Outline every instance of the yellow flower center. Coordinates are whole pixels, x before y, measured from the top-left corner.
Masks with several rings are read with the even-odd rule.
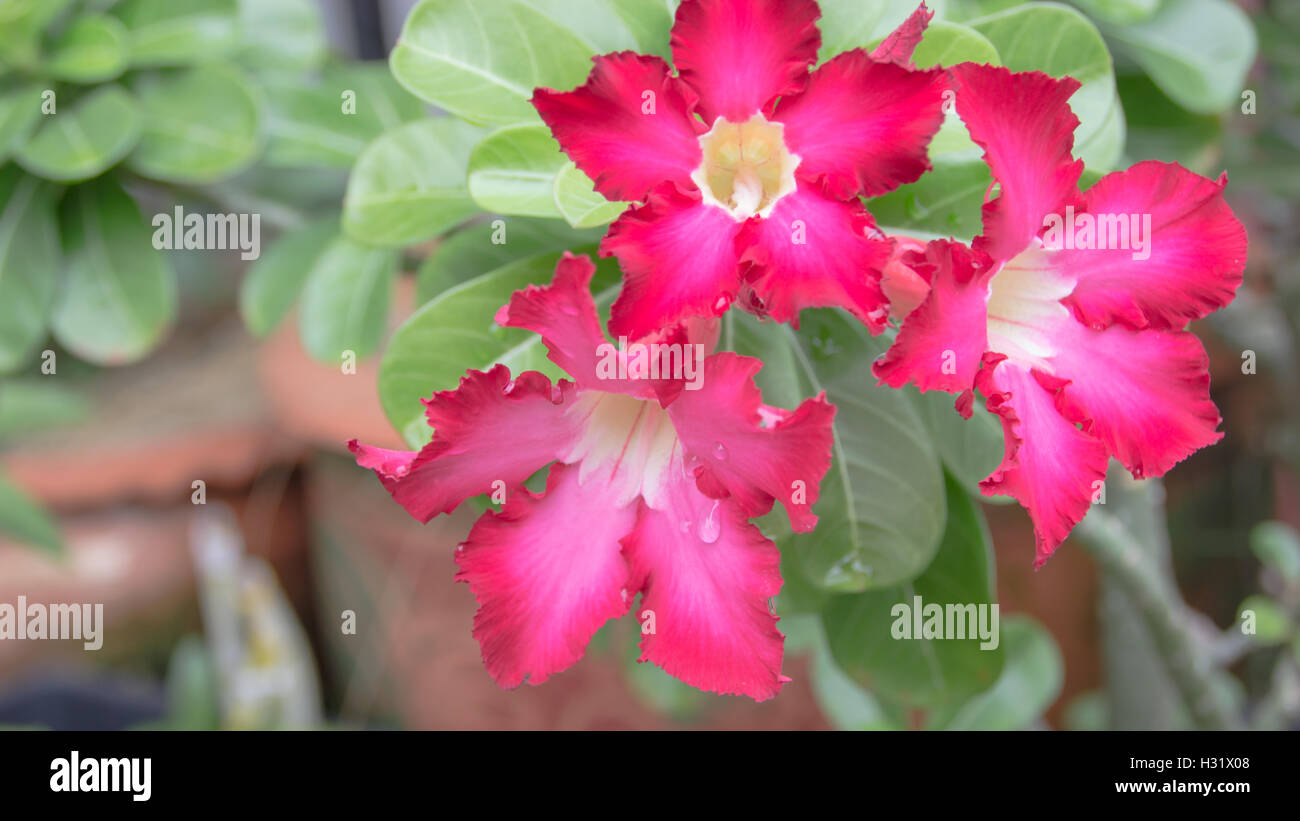
[[[784,124],[771,122],[757,112],[747,121],[738,124],[719,116],[710,130],[699,138],[703,156],[702,165],[690,176],[702,191],[705,201],[727,210],[738,222],[756,215],[766,218],[780,198],[796,189],[794,173],[801,159],[789,151],[784,141]]]

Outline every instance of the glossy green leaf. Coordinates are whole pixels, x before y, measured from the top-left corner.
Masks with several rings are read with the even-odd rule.
[[[254,161],[260,146],[260,106],[255,91],[241,72],[228,64],[208,64],[139,84],[138,90],[143,114],[143,136],[128,162],[132,169],[145,176],[167,182],[205,184],[233,175]]]
[[[1246,76],[1255,58],[1257,38],[1249,17],[1236,5],[1225,0],[1163,0],[1154,14],[1146,19],[1126,25],[1104,25],[1104,32],[1120,51],[1133,58],[1171,98],[1190,111],[1206,114],[1218,113],[1240,104]]]
[[[1161,4],[1161,0],[1071,0],[1074,4],[1095,20],[1119,24],[1135,23],[1151,17]]]
[[[141,358],[156,345],[176,312],[176,292],[173,273],[167,258],[152,247],[152,232],[132,199],[114,179],[102,179],[69,190],[60,207],[65,277],[51,320],[56,339],[80,358],[103,365],[125,364]]]
[[[1285,610],[1276,602],[1264,595],[1253,595],[1245,599],[1238,608],[1236,626],[1244,631],[1250,628],[1255,632],[1246,634],[1258,642],[1267,643],[1278,643],[1286,640],[1291,632],[1290,621]],[[1247,621],[1246,616],[1251,617],[1252,622]]]
[[[350,168],[370,141],[389,130],[425,117],[423,104],[396,83],[383,63],[335,66],[324,73],[318,85],[304,85],[299,77],[266,83],[268,147],[263,162],[280,167],[302,167],[325,166]]]
[[[45,69],[55,78],[80,83],[101,82],[115,78],[126,69],[129,57],[127,31],[118,19],[105,15],[91,15],[77,19],[55,39],[45,60]]]
[[[499,129],[481,141],[470,154],[468,188],[470,195],[483,210],[505,214],[548,217],[562,216],[555,198],[556,175],[569,162],[545,125],[512,125]]]
[[[239,44],[239,12],[237,0],[124,0],[111,10],[125,25],[128,31],[132,65],[140,66],[186,65],[222,57],[235,51]]]
[[[64,12],[73,0],[5,0],[0,6],[0,64],[7,64],[32,74],[41,72],[40,49],[41,35],[48,25]]]
[[[317,258],[304,286],[298,315],[301,341],[310,355],[322,362],[339,364],[349,351],[359,360],[377,350],[382,342],[387,325],[392,282],[397,273],[399,259],[396,251],[362,246],[345,237],[337,237]]]
[[[828,720],[836,729],[857,731],[902,729],[900,725],[871,693],[863,688],[836,665],[830,653],[824,648],[814,654],[811,675],[813,689],[819,706]]]
[[[619,201],[610,201],[596,191],[590,178],[570,161],[555,175],[553,193],[555,206],[570,225],[576,228],[588,228],[612,223],[631,203]]]
[[[20,435],[42,430],[73,425],[83,422],[89,414],[89,405],[81,393],[56,380],[43,376],[17,380],[9,379],[0,384],[0,437]]]
[[[885,349],[881,340],[870,338],[861,323],[841,312],[825,309],[802,312],[798,334],[783,326],[773,326],[770,332],[785,334],[792,350],[805,397],[826,391],[828,400],[836,406],[834,460],[821,485],[820,497],[814,509],[821,519],[813,532],[785,537],[781,547],[795,550],[810,580],[834,591],[858,591],[894,584],[915,577],[929,564],[938,547],[945,521],[945,502],[940,462],[909,399],[900,391],[877,385],[868,370],[870,362]]]
[[[1286,582],[1293,583],[1300,581],[1300,536],[1294,528],[1282,522],[1273,521],[1260,523],[1253,528],[1250,535],[1250,544],[1252,551],[1261,563],[1277,571]]]
[[[992,687],[976,695],[958,708],[945,711],[947,715],[936,716],[929,727],[950,730],[1004,731],[1028,729],[1039,719],[1060,693],[1064,677],[1062,657],[1052,636],[1038,623],[1026,616],[1011,615],[1000,625],[1005,658],[1001,673]]]
[[[247,327],[252,334],[259,337],[268,334],[290,310],[302,290],[303,285],[319,259],[340,231],[338,215],[330,217],[301,227],[277,239],[248,270],[240,288],[240,310]]]
[[[431,436],[420,400],[435,391],[454,389],[467,369],[484,370],[497,363],[506,364],[513,373],[537,369],[556,379],[566,376],[548,360],[539,335],[522,329],[498,327],[493,320],[500,307],[508,302],[512,293],[531,284],[550,283],[560,253],[549,252],[505,265],[447,290],[417,310],[395,332],[384,355],[378,378],[379,397],[389,420],[413,447],[422,446]],[[610,259],[597,262],[597,273],[592,286],[600,304],[609,305],[616,293],[619,276],[617,267]],[[594,249],[577,249],[573,252],[594,255]]]
[[[10,372],[24,365],[29,356],[45,337],[49,312],[60,274],[59,239],[55,211],[57,187],[12,166],[5,166],[0,172],[0,372]]]
[[[549,251],[557,251],[594,245],[601,239],[599,231],[572,229],[557,221],[524,217],[498,218],[468,226],[443,239],[420,267],[417,277],[417,300],[423,304],[449,288],[514,261]]]
[[[1054,77],[1072,76],[1082,84],[1068,102],[1081,123],[1074,135],[1074,152],[1088,167],[1103,171],[1112,169],[1120,159],[1124,141],[1123,111],[1117,94],[1111,58],[1104,41],[1094,25],[1074,8],[1053,3],[1030,3],[969,21],[968,25],[980,32],[995,46],[1005,66],[1013,71],[1042,71]]]
[[[948,477],[946,484],[948,516],[942,544],[932,563],[913,581],[890,588],[834,597],[822,612],[828,645],[838,666],[877,695],[897,701],[907,708],[937,708],[957,704],[994,684],[1002,668],[1004,652],[994,621],[991,554],[982,517],[958,483]],[[946,638],[916,638],[915,623],[932,614],[925,612],[932,605],[940,608],[946,623],[949,605],[953,606],[952,628],[944,627]],[[980,604],[987,605],[983,624],[971,619]],[[981,628],[988,639],[980,639]]]
[[[978,488],[979,482],[989,476],[1000,464],[1004,453],[1004,438],[999,418],[985,410],[977,398],[971,419],[963,419],[954,409],[955,397],[948,393],[932,391],[922,394],[909,387],[905,391],[911,397],[933,445],[948,470],[968,492],[989,502],[1011,502],[1010,496],[983,497]]]
[[[867,206],[877,223],[889,231],[919,238],[918,234],[948,237],[969,241],[981,231],[982,204],[993,178],[983,160],[940,166],[922,176],[917,182],[904,185],[885,195],[867,200]]]
[[[239,15],[238,20],[240,48],[237,56],[241,64],[258,71],[278,71],[299,73],[319,68],[327,58],[329,46],[321,7],[317,0],[239,0]]]
[[[88,179],[98,175],[124,158],[141,137],[141,116],[135,97],[117,85],[108,85],[79,100],[69,108],[56,106],[56,113],[45,115],[38,129],[17,152],[16,158],[21,166],[32,173],[57,181],[70,182]]]
[[[529,101],[538,86],[568,90],[582,83],[591,69],[591,56],[626,49],[643,50],[649,39],[659,39],[666,19],[642,0],[598,0],[592,3],[575,3],[570,0],[423,0],[411,12],[389,60],[394,74],[403,85],[425,100],[471,122],[498,125],[539,121]],[[658,42],[661,51],[666,44],[666,38]]]
[[[469,197],[465,180],[471,150],[482,134],[480,129],[449,117],[438,117],[410,123],[379,137],[362,152],[350,176],[344,203],[343,225],[346,232],[357,241],[375,245],[399,247],[413,244],[438,235],[476,213],[478,209]]]
[[[62,542],[56,525],[47,513],[21,489],[0,475],[0,532],[11,539],[53,555],[62,554]]]
[[[25,142],[41,117],[41,97],[43,90],[40,86],[34,84],[13,88],[0,93],[0,162],[4,161]]]

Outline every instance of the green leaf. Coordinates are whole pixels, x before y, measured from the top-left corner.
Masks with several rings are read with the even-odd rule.
[[[596,244],[600,239],[600,232],[572,229],[553,220],[517,217],[473,224],[457,231],[443,240],[421,265],[417,277],[417,301],[423,304],[449,288],[514,261],[549,251],[557,251]]]
[[[120,365],[139,359],[153,348],[174,316],[176,305],[175,279],[169,262],[152,245],[152,233],[131,197],[113,179],[102,179],[70,190],[60,207],[65,278],[51,323],[57,341],[81,358],[101,365]]]
[[[58,188],[11,166],[0,169],[0,249],[0,372],[10,372],[22,366],[35,348],[44,339],[49,312],[58,282],[60,266],[58,229],[54,208]]]
[[[77,424],[85,420],[89,413],[89,405],[80,393],[44,377],[22,380],[8,380],[0,384],[0,437],[4,437]]]
[[[387,323],[391,286],[398,269],[399,256],[395,251],[365,247],[342,236],[332,242],[317,259],[303,288],[299,317],[300,335],[304,347],[317,361],[339,364],[343,355],[350,350],[358,360],[377,350],[382,342]]]
[[[575,228],[588,228],[612,223],[627,208],[630,202],[610,201],[595,191],[593,181],[570,161],[555,175],[553,191],[554,204],[566,221]]]
[[[43,124],[17,153],[17,161],[24,169],[49,179],[66,182],[78,181],[95,177],[124,158],[136,144],[141,135],[141,117],[135,97],[117,85],[108,85],[79,100],[69,111],[58,107],[55,114],[45,115]]]
[[[410,123],[379,137],[362,152],[350,176],[344,203],[343,226],[348,235],[358,241],[373,245],[399,247],[414,244],[438,235],[476,213],[477,209],[467,191],[465,178],[471,150],[482,134],[480,129],[449,117],[438,117]]]
[[[469,160],[468,189],[471,197],[483,210],[505,214],[547,217],[562,217],[555,196],[556,176],[568,161],[546,125],[512,125],[499,129],[484,139],[474,148]]]
[[[877,222],[892,232],[915,236],[920,233],[936,236],[951,236],[968,242],[981,231],[981,219],[984,196],[993,180],[983,160],[967,163],[937,166],[914,183],[906,184],[887,194],[867,201],[867,206]]]
[[[206,64],[176,74],[141,83],[138,88],[144,118],[142,139],[129,160],[132,169],[145,176],[167,182],[195,184],[208,184],[232,175],[253,162],[259,149],[260,108],[255,90],[236,68],[222,64]]]
[[[33,84],[14,88],[0,93],[0,162],[4,161],[25,142],[41,116],[41,96],[43,89],[38,85]]]
[[[1091,17],[1099,21],[1120,24],[1134,23],[1151,17],[1160,5],[1162,0],[1071,0]]]
[[[859,321],[834,310],[804,311],[798,334],[780,325],[770,331],[784,334],[792,349],[800,381],[807,385],[803,397],[826,391],[828,400],[836,406],[834,460],[821,485],[819,499],[814,509],[821,519],[813,532],[785,537],[781,547],[795,550],[810,580],[819,585],[842,593],[895,584],[915,577],[931,562],[942,536],[945,517],[943,478],[939,460],[909,399],[900,391],[877,385],[868,370],[870,362],[883,351],[882,341],[870,338]]]
[[[643,40],[660,36],[664,19],[657,12],[636,7],[644,0],[602,0],[596,3],[574,3],[570,0],[424,0],[411,11],[389,60],[395,77],[417,96],[468,121],[496,125],[539,121],[529,101],[538,86],[569,90],[584,82],[591,69],[591,56],[626,49],[643,50]],[[659,40],[660,50],[668,44]]]
[[[1155,14],[1144,20],[1126,25],[1104,25],[1106,36],[1125,54],[1133,58],[1173,100],[1190,111],[1205,114],[1218,113],[1239,104],[1247,73],[1254,62],[1257,44],[1255,31],[1246,13],[1232,3],[1221,0],[1163,0]]]
[[[1258,642],[1269,644],[1285,641],[1291,632],[1291,626],[1286,612],[1278,603],[1264,595],[1252,595],[1243,601],[1237,610],[1237,626],[1245,627],[1243,616],[1249,612],[1254,616],[1254,634],[1249,634]]]
[[[423,105],[394,81],[383,62],[370,65],[350,65],[333,68],[325,73],[318,85],[306,86],[296,77],[266,84],[268,145],[264,160],[269,165],[280,167],[306,167],[321,166],[350,168],[369,142],[389,130],[424,117]]]
[[[975,29],[960,24],[942,21],[931,21],[913,56],[913,62],[920,68],[941,67],[946,68],[964,62],[1000,65],[1002,60],[993,44]],[[936,163],[980,163],[982,151],[971,139],[954,106],[949,105],[944,123],[931,141],[928,150],[931,160]]]
[[[1014,615],[1007,618],[1001,627],[1005,658],[1001,673],[993,686],[972,698],[958,708],[947,711],[951,717],[940,716],[930,723],[931,729],[1001,731],[1026,729],[1039,719],[1060,693],[1064,675],[1061,655],[1051,634],[1029,617]]]
[[[421,447],[430,436],[421,401],[435,391],[454,389],[467,369],[485,370],[497,363],[506,364],[515,374],[528,370],[540,370],[555,380],[565,375],[546,358],[546,351],[537,334],[523,329],[497,327],[493,318],[515,290],[551,281],[560,253],[548,252],[506,265],[447,290],[417,310],[395,332],[384,355],[378,377],[379,398],[390,421],[413,447]],[[599,261],[593,285],[598,305],[608,305],[616,294],[619,277],[618,267],[610,260]],[[593,249],[573,249],[580,253],[592,253]]]
[[[1004,450],[1004,436],[999,418],[983,409],[982,403],[976,400],[971,419],[963,419],[954,409],[955,397],[948,393],[933,391],[922,394],[909,388],[905,391],[912,398],[932,443],[947,469],[969,493],[980,497],[979,482],[988,477],[1001,463]],[[986,497],[985,501],[999,503],[1013,501],[1009,496]]]
[[[264,336],[273,330],[294,304],[317,261],[339,232],[338,216],[334,215],[294,230],[281,237],[252,265],[241,284],[240,295],[240,309],[246,325],[254,336]]]
[[[857,731],[902,729],[873,695],[862,687],[836,665],[828,650],[823,648],[814,654],[811,676],[813,688],[818,704],[826,718],[836,729]]]
[[[317,69],[323,64],[328,54],[328,43],[324,21],[319,4],[313,0],[240,0],[238,23],[241,47],[237,56],[241,64],[256,71],[278,71],[299,73]]]
[[[1277,571],[1288,584],[1300,581],[1300,536],[1294,528],[1282,522],[1272,521],[1256,525],[1252,530],[1250,536],[1250,547],[1261,563]]]
[[[63,552],[62,542],[55,524],[46,512],[18,487],[0,475],[0,532],[19,542],[39,549],[49,554],[57,556]]]
[[[916,8],[919,3],[912,3],[908,0],[820,0],[821,17],[818,23],[822,40],[818,55],[819,61],[824,61],[843,51],[868,46],[881,40],[899,26]],[[935,4],[931,2],[930,7],[935,9]]]
[[[1074,8],[1053,3],[1030,3],[969,21],[968,25],[982,33],[996,48],[1005,66],[1013,71],[1042,71],[1054,77],[1072,76],[1082,84],[1069,101],[1081,123],[1074,135],[1074,152],[1088,167],[1103,171],[1112,169],[1120,159],[1124,141],[1123,111],[1117,95],[1111,57],[1097,28]]]
[[[39,73],[43,67],[40,61],[40,40],[43,30],[66,10],[72,0],[5,0],[0,6],[0,63],[6,63],[28,73]]]
[[[98,83],[115,78],[126,69],[129,55],[126,29],[116,18],[105,15],[91,15],[77,19],[56,38],[45,61],[45,69],[55,78],[80,83]]]
[[[132,65],[137,66],[187,65],[225,56],[235,51],[239,44],[238,5],[236,0],[126,0],[113,8],[113,13],[124,23],[128,31]]]
[[[834,597],[822,612],[828,645],[839,667],[878,696],[900,701],[907,708],[940,708],[961,702],[993,684],[1002,668],[1004,652],[1000,642],[996,648],[982,649],[978,628],[965,629],[973,613],[954,619],[953,630],[945,639],[916,638],[913,628],[916,618],[916,597],[920,597],[922,618],[927,607],[935,604],[947,614],[948,606],[987,605],[986,635],[994,636],[991,555],[982,516],[954,479],[946,479],[948,522],[938,554],[925,572],[909,583],[886,589]],[[974,632],[975,638],[956,638],[958,622],[967,636]]]
[[[201,637],[188,636],[177,645],[169,661],[166,679],[168,722],[166,728],[174,730],[215,730],[221,727],[219,700],[217,688],[217,672]]]

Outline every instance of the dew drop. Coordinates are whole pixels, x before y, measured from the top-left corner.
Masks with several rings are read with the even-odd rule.
[[[512,379],[503,387],[503,393],[507,395],[511,394],[514,390],[516,386],[516,379]]]
[[[683,520],[680,525],[683,532],[689,532],[691,528],[691,522],[687,520]]]
[[[725,461],[728,457],[728,453],[727,449],[723,443],[719,441],[716,441],[713,446],[713,454],[716,459],[720,461]]]
[[[554,404],[558,405],[563,403],[563,392],[560,386],[558,384],[551,386],[550,397],[550,401]]]
[[[715,499],[707,516],[700,522],[697,534],[701,541],[707,544],[713,544],[719,540],[721,528],[720,501]]]
[[[713,305],[713,309],[714,313],[720,315],[726,311],[730,304],[731,298],[727,295],[722,295],[716,299]]]

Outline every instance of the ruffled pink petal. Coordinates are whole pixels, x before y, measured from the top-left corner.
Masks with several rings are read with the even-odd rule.
[[[1000,189],[1000,196],[983,206],[983,235],[975,240],[975,247],[990,254],[996,260],[1008,260],[1024,249],[1042,228],[1045,215],[1060,211],[1073,195],[1084,163],[1071,159],[1074,131],[1080,123],[1066,101],[1081,85],[1074,78],[1055,79],[1041,72],[1012,72],[1004,68],[963,62],[950,70],[956,82],[956,107],[973,140],[985,149],[985,158]]]
[[[872,59],[883,62],[891,62],[907,68],[912,67],[912,57],[915,49],[923,38],[925,30],[934,13],[928,10],[923,1],[918,8],[893,32],[885,38],[879,46],[871,52]]]
[[[778,498],[785,507],[793,528],[800,533],[813,529],[818,517],[810,511],[818,496],[820,482],[830,465],[835,409],[822,395],[804,402],[770,427],[763,427],[762,398],[753,377],[764,366],[759,360],[726,352],[707,357],[699,390],[682,390],[667,409],[690,462],[694,464],[700,490],[711,497],[731,496],[745,515],[753,517],[767,513]]]
[[[571,92],[558,92],[543,87],[536,90],[531,101],[568,156],[594,181],[597,192],[612,200],[642,201],[654,186],[668,179],[689,188],[691,173],[703,160],[697,136],[707,129],[693,116],[694,94],[682,81],[672,76],[664,60],[627,51],[594,57],[594,66],[586,83]]]
[[[942,69],[910,70],[890,62],[877,61],[860,48],[837,55],[814,72],[805,90],[796,96],[782,98],[773,117],[784,124],[784,137],[789,150],[801,158],[796,173],[802,179],[823,184],[828,194],[836,199],[880,195],[919,178],[931,167],[926,147],[943,122],[942,95],[948,84]]]
[[[766,219],[750,220],[740,241],[745,247],[740,261],[750,265],[744,277],[761,304],[750,306],[778,322],[796,322],[802,308],[835,306],[847,309],[877,334],[885,325],[889,311],[880,286],[880,270],[889,259],[891,244],[885,240],[868,238],[867,232],[875,228],[872,219],[859,200],[847,202],[828,198],[815,187],[800,181],[796,190],[780,199]]]
[[[988,349],[987,322],[988,274],[992,266],[987,256],[956,242],[937,240],[927,245],[924,258],[913,257],[912,271],[929,281],[928,295],[919,307],[909,313],[890,349],[872,365],[872,372],[880,382],[896,388],[911,381],[920,391],[937,390],[958,393],[972,389],[983,355]]]
[[[624,553],[631,568],[631,588],[643,594],[635,615],[642,624],[641,661],[650,661],[690,685],[712,693],[745,695],[761,702],[776,695],[787,678],[781,674],[784,640],[768,602],[780,591],[779,551],[730,501],[705,498],[690,481],[676,481],[667,488],[663,509],[655,510],[642,503],[635,530],[623,540]]]
[[[450,512],[466,498],[492,491],[497,480],[512,487],[571,448],[579,433],[578,423],[565,412],[577,393],[575,385],[563,380],[553,386],[545,375],[529,371],[512,380],[508,367],[499,364],[487,372],[469,371],[456,390],[435,393],[425,404],[428,421],[434,432],[433,440],[416,454],[365,446],[354,440],[348,444],[359,465],[374,469],[387,491],[414,517],[425,523],[437,514]]]
[[[1041,567],[1089,509],[1094,493],[1104,479],[1107,462],[1106,447],[1097,438],[1080,430],[1075,420],[1063,415],[1061,393],[1065,381],[1000,360],[999,354],[989,354],[977,380],[987,400],[986,407],[1001,417],[1005,441],[1004,462],[980,484],[985,495],[1011,495],[1027,509],[1034,525],[1037,544],[1035,568]]]
[[[678,9],[671,39],[673,61],[681,76],[699,96],[698,111],[710,127],[720,115],[734,122],[743,122],[761,110],[767,112],[769,103],[776,97],[794,93],[803,87],[820,45],[820,33],[815,23],[821,13],[814,0],[684,0]]]
[[[882,270],[881,288],[890,306],[890,317],[899,323],[919,306],[927,297],[930,287],[928,279],[917,272],[914,265],[924,263],[926,243],[908,237],[894,236],[890,258]]]
[[[480,518],[457,553],[458,581],[467,581],[480,606],[474,620],[473,636],[480,642],[484,664],[499,686],[512,689],[524,681],[536,685],[580,660],[591,637],[608,620],[622,616],[630,608],[629,569],[620,549],[620,541],[636,524],[636,505],[616,506],[610,487],[595,480],[580,484],[578,468],[555,463],[550,470],[545,494],[534,494],[522,487],[512,490],[500,514],[489,511]]]
[[[1241,283],[1247,255],[1247,233],[1223,198],[1226,175],[1213,182],[1174,163],[1147,161],[1105,176],[1084,194],[1087,213],[1125,218],[1130,225],[1129,249],[1066,250],[1054,255],[1054,265],[1077,281],[1074,292],[1065,300],[1084,323],[1101,328],[1118,320],[1133,328],[1177,329],[1228,304]],[[1138,215],[1140,224],[1149,215],[1150,236],[1143,234],[1148,258],[1135,260],[1131,215]]]
[[[1192,453],[1223,438],[1216,430],[1221,418],[1209,394],[1208,358],[1198,337],[1186,331],[1136,331],[1117,325],[1099,332],[1070,321],[1053,340],[1058,352],[1051,361],[1057,375],[1071,381],[1064,395],[1068,417],[1091,419],[1085,426],[1138,478],[1159,476]]]
[[[652,192],[646,204],[626,212],[614,223],[601,244],[600,255],[617,257],[624,274],[624,287],[611,310],[610,329],[613,334],[635,340],[692,316],[721,316],[739,290],[737,239],[742,226],[721,208],[704,203],[698,191],[683,193],[671,185],[663,185]]]

